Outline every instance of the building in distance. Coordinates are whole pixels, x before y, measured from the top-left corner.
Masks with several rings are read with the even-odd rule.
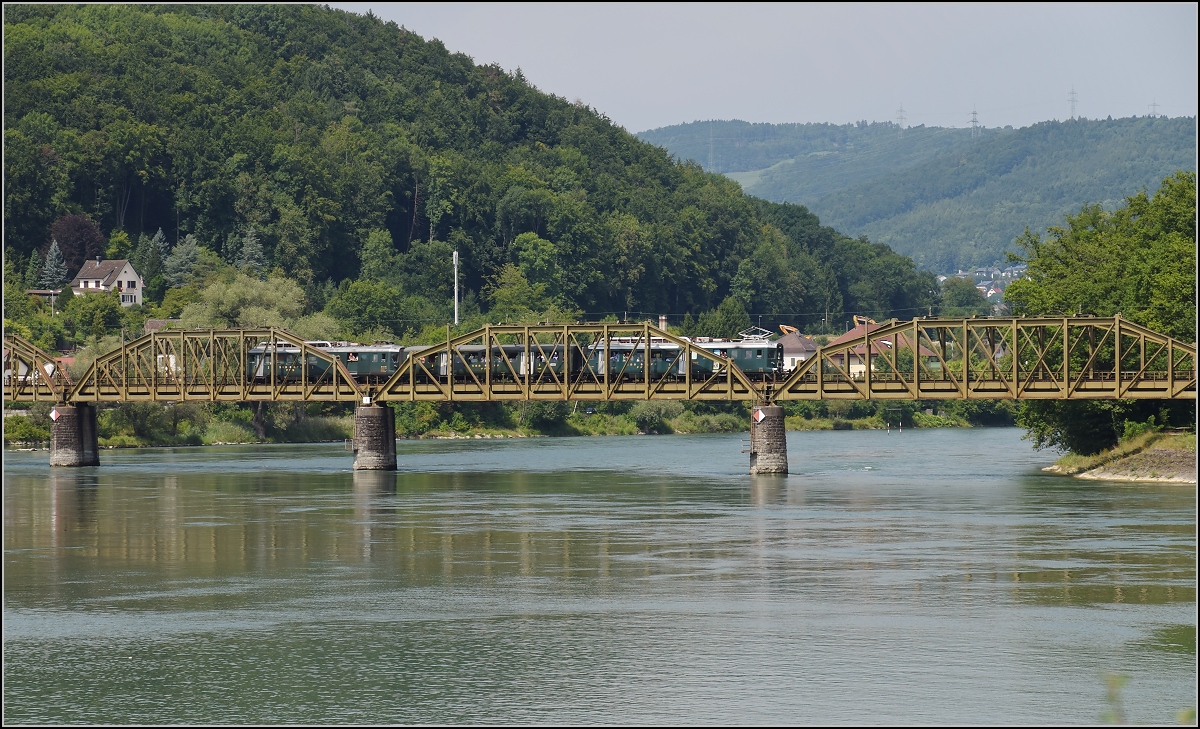
[[[86,261],[70,284],[74,295],[108,292],[115,290],[119,292],[122,306],[142,305],[142,292],[144,288],[144,281],[127,259],[102,260],[98,255],[95,261]]]

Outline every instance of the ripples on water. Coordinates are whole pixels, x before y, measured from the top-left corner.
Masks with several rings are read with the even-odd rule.
[[[790,478],[750,478],[738,436],[399,442],[400,474],[351,473],[351,456],[337,445],[105,451],[100,468],[49,470],[45,453],[5,453],[4,715],[6,722],[171,723],[529,723],[1095,722],[1106,709],[1104,675],[1125,673],[1124,712],[1133,721],[1169,722],[1195,702],[1195,486],[1077,481],[1040,473],[1055,455],[1033,452],[1017,430],[790,433]]]

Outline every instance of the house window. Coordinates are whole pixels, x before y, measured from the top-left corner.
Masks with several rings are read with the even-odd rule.
[[[127,282],[129,291],[130,290],[134,290],[137,288],[137,284],[136,280],[131,280]]]
[[[88,281],[84,280],[86,281],[82,281],[82,288],[84,288],[84,289],[88,288]]]
[[[122,282],[118,280],[116,283],[118,291],[122,290]]]

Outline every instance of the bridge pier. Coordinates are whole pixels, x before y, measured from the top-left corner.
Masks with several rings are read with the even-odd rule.
[[[99,466],[98,449],[97,411],[96,406],[83,404],[73,405],[57,404],[54,409],[58,416],[51,424],[51,451],[50,466],[74,467]]]
[[[758,405],[752,411],[750,433],[750,475],[769,474],[787,475],[788,471],[787,446],[784,411],[781,406],[769,405]]]
[[[355,417],[354,446],[355,457],[353,470],[396,470],[395,416],[393,411],[389,406],[376,403],[369,405],[362,405],[356,408]]]

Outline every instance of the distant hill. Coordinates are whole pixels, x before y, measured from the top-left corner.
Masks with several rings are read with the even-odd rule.
[[[1143,188],[1153,193],[1163,178],[1179,169],[1196,171],[1196,118],[1139,118],[1046,122],[1019,129],[983,129],[974,137],[969,129],[917,127],[902,130],[890,123],[774,125],[739,122],[698,122],[642,132],[639,137],[737,180],[748,193],[771,201],[803,204],[828,224],[851,236],[865,236],[913,258],[923,268],[945,272],[999,262],[1026,227],[1040,232],[1086,204],[1100,203],[1110,208]]]

